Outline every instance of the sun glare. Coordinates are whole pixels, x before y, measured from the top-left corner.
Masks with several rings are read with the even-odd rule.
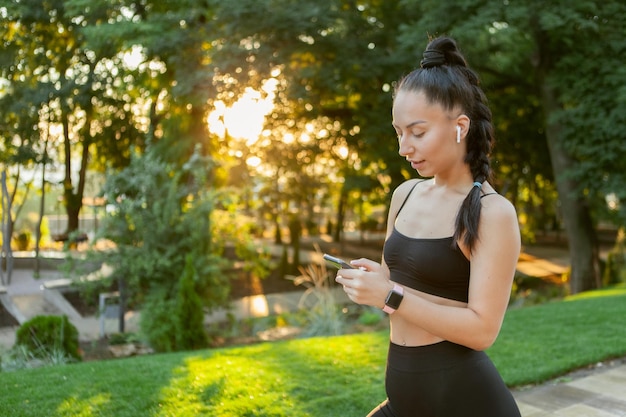
[[[130,51],[124,53],[122,57],[124,63],[129,69],[134,70],[138,68],[140,64],[144,62],[145,58],[141,47],[134,45]]]
[[[259,157],[255,156],[250,156],[246,161],[246,163],[250,166],[255,168],[260,166],[261,164],[261,160]]]
[[[263,89],[267,94],[264,98],[260,92],[250,88],[246,89],[245,93],[230,107],[226,107],[222,101],[215,102],[215,109],[209,114],[208,118],[209,130],[213,133],[221,137],[229,136],[235,138],[245,140],[248,145],[254,144],[258,140],[263,128],[266,115],[270,113],[273,107],[274,93],[276,86],[276,79],[270,79],[264,83]]]

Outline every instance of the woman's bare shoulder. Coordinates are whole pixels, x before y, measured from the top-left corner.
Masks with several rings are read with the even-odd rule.
[[[512,203],[505,197],[495,192],[491,192],[493,193],[488,193],[481,196],[482,210],[497,215],[511,216],[512,215],[516,217],[516,210]]]
[[[395,201],[404,201],[404,200],[415,186],[419,183],[428,180],[420,179],[410,179],[405,181],[398,186],[396,188],[393,193],[392,198],[392,203]]]
[[[388,215],[389,215],[389,222],[391,219],[395,219],[402,203],[406,200],[409,194],[418,183],[425,180],[419,179],[410,179],[405,181],[398,186],[396,188],[393,192]]]
[[[481,211],[481,227],[496,233],[501,232],[505,228],[519,229],[519,225],[516,210],[513,204],[505,197],[499,194],[493,194],[484,195],[481,199],[482,206]]]

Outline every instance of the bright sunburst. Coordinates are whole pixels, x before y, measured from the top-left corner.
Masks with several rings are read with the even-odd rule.
[[[273,107],[274,93],[276,86],[276,79],[269,79],[264,84],[263,89],[266,94],[263,98],[262,93],[251,88],[247,88],[244,94],[230,107],[226,107],[222,101],[215,102],[215,109],[208,116],[209,131],[221,137],[228,136],[239,139],[245,140],[248,145],[255,143],[258,139],[262,131],[266,115],[270,113]]]

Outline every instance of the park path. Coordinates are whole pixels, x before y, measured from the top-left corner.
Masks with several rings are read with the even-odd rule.
[[[576,372],[562,378],[527,389],[514,390],[513,394],[517,402],[523,417],[626,417],[626,357],[612,361],[608,361],[585,370]]]

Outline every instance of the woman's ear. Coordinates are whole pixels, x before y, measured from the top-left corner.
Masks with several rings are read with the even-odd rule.
[[[468,116],[464,114],[461,114],[461,115],[457,117],[456,122],[457,125],[460,129],[459,139],[463,139],[468,135],[471,123],[471,122]]]

